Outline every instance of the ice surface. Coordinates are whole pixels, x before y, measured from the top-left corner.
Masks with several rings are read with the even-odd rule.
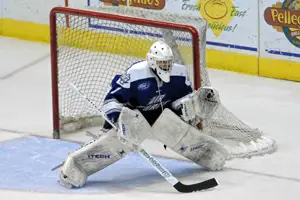
[[[183,199],[228,200],[238,200],[242,199],[249,200],[279,200],[283,199],[296,200],[300,199],[300,155],[299,127],[300,117],[300,83],[251,76],[215,70],[209,70],[212,85],[218,89],[222,101],[226,107],[244,121],[253,127],[257,127],[267,133],[278,142],[278,150],[275,154],[250,159],[229,161],[224,170],[219,172],[200,172],[178,177],[183,183],[194,183],[208,178],[215,177],[219,180],[220,184],[215,190],[198,193],[186,194],[179,194],[166,182],[162,179],[152,184],[141,185],[130,189],[113,191],[109,193],[89,194],[65,194],[48,192],[17,191],[13,188],[0,188],[0,199],[54,199],[59,200],[78,199],[82,200],[93,199],[112,199],[116,200],[151,199],[157,198],[178,200]],[[1,54],[0,81],[0,141],[10,140],[27,135],[38,135],[51,138],[52,134],[51,86],[50,69],[49,45],[18,40],[4,37],[0,37]],[[147,141],[145,147],[152,152],[165,156],[176,157],[170,152],[163,150],[161,146],[157,147],[155,142]],[[84,141],[88,138],[82,134],[64,136],[64,139]],[[12,154],[9,159],[18,159]],[[1,186],[4,180],[0,179]],[[1,165],[6,163],[1,161]]]
[[[60,186],[57,182],[59,174],[59,170],[51,171],[53,167],[61,163],[66,157],[68,153],[80,147],[80,145],[67,141],[36,137],[29,136],[0,143],[0,170],[2,173],[0,176],[0,188],[28,191],[60,193],[76,193],[99,194],[128,191],[143,186],[160,182],[164,179],[145,161],[137,153],[133,152],[117,162],[95,174],[91,175],[83,188],[79,189],[70,190]],[[160,163],[167,168],[177,177],[191,175],[194,173],[200,174],[203,169],[194,163],[172,159],[160,158],[156,158]]]

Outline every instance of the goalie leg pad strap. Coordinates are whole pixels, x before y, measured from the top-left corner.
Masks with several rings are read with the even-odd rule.
[[[99,138],[90,141],[85,144],[77,150],[69,154],[61,170],[60,179],[64,184],[71,185],[77,187],[82,187],[85,183],[88,176],[93,174],[114,163],[125,156],[133,150],[120,142],[116,132],[112,129],[104,135]]]
[[[159,118],[158,118],[153,126],[153,133],[159,140],[165,144],[170,148],[176,152],[202,166],[207,168],[211,170],[219,170],[224,166],[226,159],[230,156],[228,151],[215,139],[199,130],[196,129],[183,121],[175,114],[169,109],[165,109]]]

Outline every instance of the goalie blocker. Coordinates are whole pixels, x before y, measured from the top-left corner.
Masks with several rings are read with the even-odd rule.
[[[202,133],[183,121],[169,109],[165,109],[152,128],[148,123],[141,113],[137,110],[131,110],[124,106],[119,118],[120,131],[117,133],[113,128],[102,136],[92,140],[84,145],[79,149],[69,154],[61,170],[59,183],[67,188],[78,187],[82,187],[89,176],[101,170],[122,158],[135,149],[135,146],[139,146],[142,142],[152,134],[175,151],[196,163],[211,170],[217,170],[222,168],[229,153],[214,139]]]

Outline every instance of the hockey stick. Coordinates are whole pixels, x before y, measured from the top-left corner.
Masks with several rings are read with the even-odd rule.
[[[165,168],[150,154],[140,146],[136,146],[136,150],[153,168],[163,177],[178,191],[183,193],[187,193],[199,191],[212,188],[217,186],[218,184],[217,180],[214,178],[198,183],[190,185],[187,185],[183,184],[179,181]],[[71,88],[71,89],[85,99],[87,103],[88,103],[107,121],[117,132],[118,130],[117,126],[110,121],[106,116],[104,112],[102,111],[86,96],[73,84],[71,82],[67,82],[67,83]]]

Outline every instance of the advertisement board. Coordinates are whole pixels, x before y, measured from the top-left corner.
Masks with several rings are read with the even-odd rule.
[[[260,23],[260,40],[261,56],[275,58],[279,56],[284,59],[295,61],[300,61],[300,0],[264,0],[260,2],[260,14],[261,18]]]
[[[138,7],[142,9],[150,9],[158,11],[156,12],[164,11],[201,17],[205,19],[208,23],[208,27],[206,40],[206,61],[208,67],[233,71],[256,75],[300,81],[300,0],[185,0],[54,0],[50,1],[46,0],[10,0],[8,1],[1,1],[1,34],[6,36],[35,41],[49,42],[49,13],[52,8],[56,6],[68,6],[73,8],[84,9],[88,6],[131,6]],[[116,31],[122,31],[113,26],[109,27],[104,27],[101,23],[95,24],[91,19],[88,25],[97,28],[92,31],[100,32],[104,29],[110,28]]]
[[[109,6],[130,6],[139,7],[147,9],[162,10],[187,15],[199,16],[206,19],[208,22],[209,27],[207,33],[207,42],[208,48],[216,49],[220,50],[220,48],[226,51],[238,52],[245,51],[248,53],[257,54],[258,48],[258,17],[257,13],[258,1],[229,0],[87,0],[87,4],[90,6],[96,6],[100,5]]]

